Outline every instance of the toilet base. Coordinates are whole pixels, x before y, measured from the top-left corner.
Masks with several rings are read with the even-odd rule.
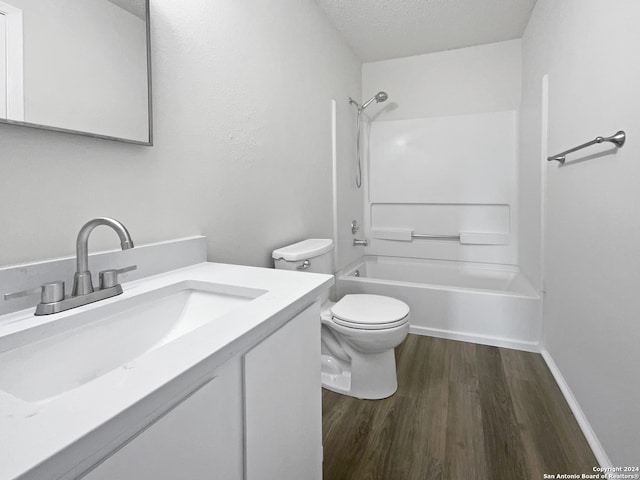
[[[350,365],[329,355],[322,354],[322,387],[334,392],[362,399],[376,400],[386,398],[394,394],[397,389],[396,367],[394,349],[392,348],[384,352],[376,354],[364,354],[357,352],[349,352],[352,356]]]
[[[334,358],[329,355],[323,355],[321,357],[322,364],[321,377],[322,387],[326,389],[337,393],[350,395],[349,393],[351,386],[351,373],[350,369],[343,366]]]

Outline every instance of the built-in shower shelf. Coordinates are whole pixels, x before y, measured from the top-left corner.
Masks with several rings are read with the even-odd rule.
[[[429,240],[455,240],[464,245],[509,245],[510,235],[506,233],[465,232],[461,232],[457,234],[441,234],[417,233],[409,229],[373,229],[371,233],[372,238],[384,240],[412,242],[412,241]]]
[[[509,234],[503,233],[487,233],[465,232],[460,232],[460,244],[491,245],[508,245],[510,242]]]

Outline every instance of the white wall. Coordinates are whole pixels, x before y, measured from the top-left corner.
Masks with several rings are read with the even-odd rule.
[[[514,110],[519,109],[521,81],[521,40],[512,40],[492,44],[363,64],[362,71],[362,88],[365,101],[381,89],[390,95],[386,103],[372,104],[366,111],[374,120],[393,120]]]
[[[5,16],[0,13],[0,117],[6,117],[7,97],[6,92],[7,87],[6,48],[6,29]]]
[[[155,146],[151,148],[1,125],[2,171],[0,178],[0,265],[75,253],[75,237],[83,223],[98,215],[112,216],[124,222],[136,242],[143,243],[195,234],[207,234],[210,260],[266,266],[272,265],[270,253],[276,247],[308,237],[332,237],[331,99],[360,93],[360,63],[312,0],[244,1],[229,0],[180,2],[156,0],[151,3],[154,94]],[[117,247],[117,237],[107,229],[97,229],[89,250]]]
[[[534,144],[540,141],[540,78],[549,73],[549,111],[548,148],[550,155],[601,135],[609,135],[620,129],[626,130],[629,139],[624,149],[601,156],[592,154],[611,149],[611,145],[601,146],[569,156],[566,166],[549,165],[547,172],[544,271],[546,294],[544,301],[544,345],[558,366],[613,465],[638,465],[640,446],[640,386],[638,382],[640,325],[640,256],[638,250],[640,243],[640,142],[640,92],[640,64],[636,50],[640,44],[640,3],[633,0],[606,2],[599,0],[538,1],[523,39],[523,103],[521,136],[524,140],[520,167],[523,190],[532,196],[529,203],[522,202],[522,231],[532,236],[523,248],[523,258],[540,233],[539,180],[541,147]],[[531,249],[525,263],[532,271],[540,272],[537,247]]]
[[[368,142],[370,149],[367,166],[368,178],[364,201],[370,244],[365,253],[372,254],[511,264],[517,264],[517,115],[520,99],[521,77],[521,40],[504,42],[437,53],[363,64],[363,99],[381,90],[389,94],[388,102],[372,105],[366,110],[372,120]],[[371,231],[393,227],[412,229],[416,234],[457,235],[461,232],[502,234],[507,244],[463,245],[455,241],[419,240],[404,242],[377,238]]]
[[[55,2],[43,2],[39,0],[10,0],[11,4],[22,10],[24,26],[24,69],[25,121],[32,123],[148,142],[148,115],[146,26],[143,20],[106,0],[59,0]]]

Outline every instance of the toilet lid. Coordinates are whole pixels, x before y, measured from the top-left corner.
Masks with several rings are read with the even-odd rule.
[[[406,323],[409,312],[409,306],[405,303],[394,298],[379,295],[361,294],[353,294],[345,296],[331,308],[331,313],[334,320],[337,324],[354,328],[369,329],[378,329],[389,328]]]

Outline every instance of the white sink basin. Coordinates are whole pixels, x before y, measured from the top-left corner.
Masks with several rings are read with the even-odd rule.
[[[81,386],[117,368],[128,368],[127,363],[145,354],[171,342],[204,325],[212,322],[255,299],[267,291],[204,282],[186,281],[79,313],[65,317],[3,339],[0,345],[0,389],[27,402],[42,402]]]

